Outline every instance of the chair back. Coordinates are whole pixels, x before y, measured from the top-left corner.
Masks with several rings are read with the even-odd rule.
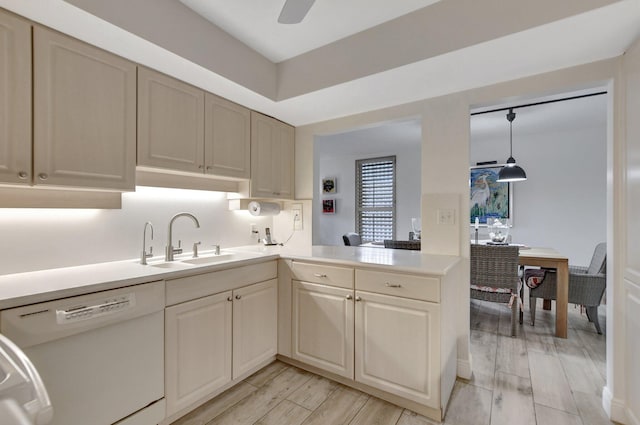
[[[341,237],[343,237],[343,241],[345,246],[357,246],[361,245],[361,238],[359,234],[352,232],[348,232]]]
[[[518,288],[519,249],[517,246],[499,245],[487,245],[471,244],[470,261],[470,283],[481,287],[502,288],[507,288],[512,289],[515,294]]]
[[[602,242],[597,244],[594,251],[590,264],[587,270],[587,274],[601,274],[606,273],[606,243]]]
[[[421,240],[412,240],[408,241],[398,240],[384,240],[383,242],[385,248],[399,249],[416,250],[421,250]]]

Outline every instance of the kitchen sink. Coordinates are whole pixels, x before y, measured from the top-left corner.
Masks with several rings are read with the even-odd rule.
[[[185,263],[193,265],[200,265],[214,263],[231,260],[235,256],[232,254],[222,254],[218,255],[210,256],[194,258],[180,261],[181,263]]]
[[[173,269],[171,268],[182,269],[188,268],[192,266],[192,264],[185,264],[184,262],[174,261],[172,262],[164,262],[153,264],[148,264],[152,267],[163,268]]]

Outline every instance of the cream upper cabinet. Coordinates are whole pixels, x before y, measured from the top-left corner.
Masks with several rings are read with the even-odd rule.
[[[205,93],[205,134],[204,138],[205,172],[209,174],[246,179],[250,178],[251,138],[251,114],[249,109],[209,93]]]
[[[33,184],[123,190],[133,190],[135,185],[136,115],[136,64],[54,31],[35,26],[33,34],[33,101],[33,146]]]
[[[232,377],[232,292],[228,291],[165,308],[165,386],[167,417],[187,407],[213,392],[218,388],[231,381]]]
[[[440,309],[439,304],[392,296],[356,291],[355,302],[355,380],[368,385],[434,408],[439,408],[440,398],[439,349]]]
[[[204,91],[165,75],[146,68],[140,67],[138,71],[138,165],[163,168],[182,171],[203,173],[204,168]]]
[[[274,356],[277,351],[277,331],[278,297],[277,280],[274,279],[235,290],[233,294],[233,375],[234,379],[239,377],[264,363]]]
[[[0,137],[0,181],[6,183],[30,184],[32,178],[31,163],[32,154],[31,150],[32,126],[31,103],[31,24],[11,14],[0,11],[0,78]]]
[[[294,155],[295,131],[293,127],[272,118],[256,112],[251,112],[251,174],[250,197],[259,197],[292,199],[294,195],[293,185],[294,177]]]
[[[354,359],[353,355],[354,343],[354,317],[353,290],[325,285],[316,284],[294,280],[292,298],[292,357],[305,363],[348,378],[353,378]]]

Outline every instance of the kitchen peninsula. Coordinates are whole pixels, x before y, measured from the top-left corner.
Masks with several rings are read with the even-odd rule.
[[[220,255],[204,253],[196,259],[184,254],[171,263],[152,258],[146,267],[133,260],[104,263],[0,276],[0,330],[6,334],[4,317],[17,307],[161,281],[165,284],[165,408],[159,422],[167,424],[231,387],[277,358],[410,409],[436,420],[442,420],[456,377],[456,316],[461,264],[459,257],[430,255],[414,251],[351,247],[318,246],[292,252],[285,247],[249,246],[223,250]],[[187,371],[179,359],[191,355],[208,363],[221,345],[234,355],[222,377],[196,364],[197,374]],[[223,333],[233,340],[220,345],[209,337],[213,326],[222,326],[223,320],[207,324],[211,317],[200,313],[215,311],[218,305],[232,317],[233,326]],[[187,322],[180,320],[184,312],[188,317],[192,338],[177,343]],[[210,379],[203,387],[201,379]],[[204,337],[204,348],[199,346]]]

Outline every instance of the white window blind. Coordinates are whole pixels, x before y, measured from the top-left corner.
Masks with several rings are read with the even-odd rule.
[[[376,241],[395,238],[395,207],[396,203],[395,184],[395,166],[396,160],[395,156],[356,160],[356,228],[363,242]]]

